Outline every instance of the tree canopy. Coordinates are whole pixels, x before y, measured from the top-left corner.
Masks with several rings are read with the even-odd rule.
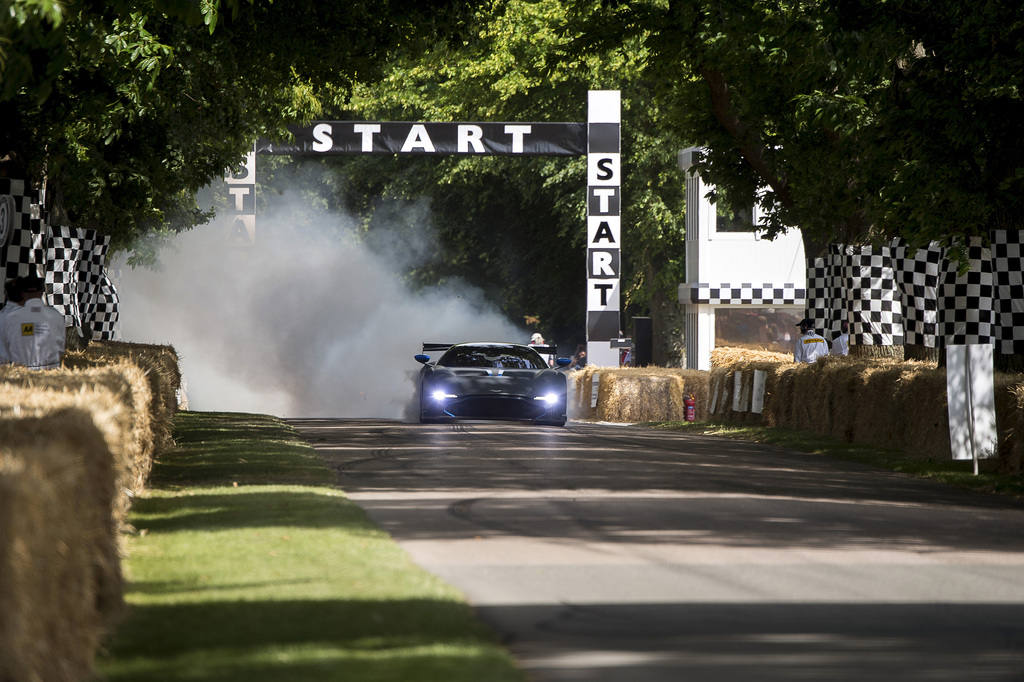
[[[818,255],[827,242],[864,243],[900,236],[917,245],[954,236],[984,235],[992,227],[1018,227],[1024,195],[1021,149],[1024,138],[1020,81],[1024,75],[1024,16],[1016,2],[961,3],[950,0],[813,0],[801,3],[772,0],[729,0],[710,2],[620,1],[603,3],[577,2],[573,29],[581,35],[580,47],[599,52],[627,37],[640,37],[649,52],[648,66],[671,121],[685,137],[708,149],[701,170],[707,179],[738,196],[756,197],[767,210],[769,234],[793,225],[804,231],[809,256]]]
[[[299,0],[209,0],[199,3],[176,0],[117,0],[113,2],[34,0],[16,0],[0,16],[0,154],[3,173],[46,184],[48,204],[58,219],[113,235],[114,249],[129,248],[141,233],[187,229],[208,219],[195,204],[196,191],[242,159],[258,136],[283,129],[287,123],[316,116],[320,110],[317,89],[329,83],[341,88],[359,78],[370,78],[385,55],[414,48],[420,37],[435,38],[435,30],[457,31],[464,3],[423,3],[412,0],[387,0],[375,2],[309,3]]]
[[[634,39],[600,54],[580,56],[571,49],[571,37],[563,34],[567,5],[559,0],[500,0],[480,9],[460,44],[442,43],[418,57],[399,56],[389,61],[379,82],[361,82],[323,114],[342,120],[501,121],[587,121],[587,91],[595,89],[622,89],[623,110],[623,301],[628,314],[647,314],[653,308],[676,308],[676,287],[683,277],[683,179],[674,158],[683,141],[661,123],[664,112],[652,96],[652,85],[643,73],[644,48]],[[436,257],[409,274],[414,283],[428,285],[460,278],[482,289],[515,320],[538,319],[542,331],[562,342],[585,340],[586,166],[584,158],[492,157],[396,158],[373,156],[322,161],[324,172],[335,176],[325,185],[344,188],[345,208],[362,216],[367,234],[382,224],[394,225],[395,201],[411,206],[427,197],[437,240]],[[275,182],[265,175],[260,184]]]

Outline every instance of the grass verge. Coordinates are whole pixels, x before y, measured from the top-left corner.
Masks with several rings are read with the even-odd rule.
[[[288,425],[270,416],[228,413],[180,412],[175,421],[175,448],[155,463],[149,491],[136,501],[129,519],[135,530],[126,538],[127,615],[96,664],[101,674],[111,682],[206,680],[247,682],[291,680],[428,681],[522,681],[527,679],[490,630],[481,625],[458,591],[416,566],[389,536],[370,522],[360,508],[333,487],[334,475]]]
[[[973,475],[973,462],[922,458],[897,450],[847,442],[807,432],[716,422],[667,421],[663,422],[648,422],[643,425],[655,428],[721,436],[776,445],[784,448],[819,454],[939,481],[948,485],[1024,500],[1024,478],[990,470],[998,463],[993,460],[981,460],[979,475]]]

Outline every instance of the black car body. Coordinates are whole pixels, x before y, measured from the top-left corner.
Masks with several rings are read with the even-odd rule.
[[[423,344],[423,354],[414,357],[424,365],[420,371],[418,385],[421,422],[426,423],[461,419],[526,421],[539,424],[564,425],[567,419],[567,378],[560,369],[569,363],[567,359],[559,359],[555,368],[550,367],[540,353],[555,353],[554,347],[503,343]],[[436,362],[431,362],[427,352],[444,351]]]

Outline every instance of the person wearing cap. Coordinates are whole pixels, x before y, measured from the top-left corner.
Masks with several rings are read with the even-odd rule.
[[[849,337],[848,330],[848,322],[844,320],[841,323],[841,333],[833,340],[832,344],[831,355],[842,356],[848,356],[848,341]]]
[[[829,346],[826,340],[815,332],[813,328],[813,320],[805,318],[796,325],[800,328],[801,336],[797,339],[794,351],[794,362],[811,364],[821,357],[828,355],[829,351]]]
[[[65,322],[63,314],[43,302],[44,281],[36,275],[32,274],[15,280],[22,297],[22,305],[5,316],[0,327],[0,351],[8,361],[33,369],[52,369],[60,366],[65,347]]]
[[[528,345],[533,346],[540,346],[547,345],[541,333],[534,333],[531,338],[531,340]],[[550,354],[541,354],[547,362],[549,367],[553,367],[555,363],[555,356]]]

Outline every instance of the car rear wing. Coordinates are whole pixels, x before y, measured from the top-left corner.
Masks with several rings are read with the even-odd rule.
[[[422,343],[422,353],[441,352],[447,351],[454,344],[434,343]],[[557,346],[550,344],[529,344],[529,347],[543,355],[557,355]]]

